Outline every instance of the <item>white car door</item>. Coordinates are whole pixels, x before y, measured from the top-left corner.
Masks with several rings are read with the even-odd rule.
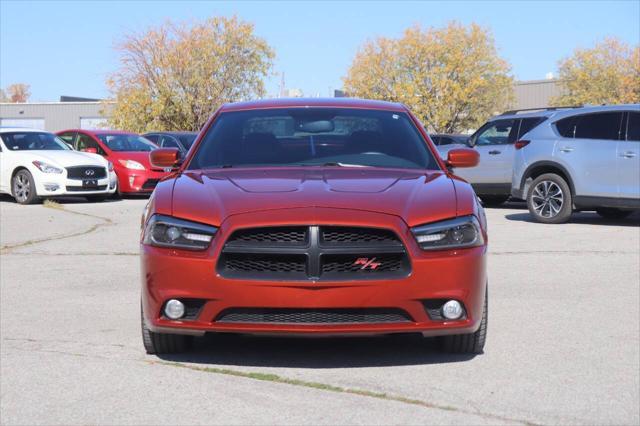
[[[618,183],[619,196],[624,199],[640,199],[640,112],[628,112],[625,135],[626,137],[618,141],[617,148],[616,169],[619,176]]]
[[[605,111],[574,116],[559,121],[555,124],[561,134],[568,136],[559,139],[555,146],[554,157],[567,168],[573,180],[576,196],[617,198],[619,174],[616,170],[617,166],[617,154],[618,140],[621,134],[623,111]]]
[[[476,132],[472,137],[472,143],[480,155],[480,162],[477,167],[461,169],[456,169],[455,173],[473,184],[510,184],[511,179],[514,150],[513,144],[517,136],[519,121],[518,119],[499,119],[487,123]]]
[[[0,141],[0,192],[7,193],[11,193],[10,181],[11,169],[9,162],[11,154],[5,146],[3,141]],[[1,140],[1,134],[0,137]]]

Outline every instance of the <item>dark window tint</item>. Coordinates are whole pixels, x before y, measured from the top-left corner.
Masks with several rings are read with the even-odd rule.
[[[164,148],[176,148],[180,149],[180,147],[177,142],[173,137],[167,136],[162,136],[160,139],[160,146]]]
[[[594,139],[619,140],[621,124],[623,113],[621,112],[603,112],[601,113],[587,114],[579,116],[576,125],[575,138]]]
[[[196,139],[197,135],[198,134],[195,133],[191,134],[184,134],[178,135],[178,138],[182,144],[184,148],[188,150]]]
[[[189,169],[199,169],[235,166],[315,166],[330,165],[385,167],[420,169],[439,169],[438,164],[428,150],[424,140],[411,120],[406,114],[400,112],[341,108],[279,108],[273,109],[243,111],[222,113],[208,131],[189,165]]]
[[[628,122],[627,126],[626,139],[629,141],[640,141],[640,112],[628,112]]]
[[[57,136],[49,133],[41,132],[13,132],[9,133],[4,133],[0,135],[6,146],[9,150],[14,151],[39,150],[69,150],[70,148]]]
[[[151,141],[156,144],[158,144],[158,140],[159,142],[160,135],[154,134],[148,134],[143,136],[145,137],[145,138]]]
[[[525,118],[521,120],[518,138],[522,137],[525,134],[543,122],[548,118],[544,117],[536,117],[534,118]]]
[[[432,141],[436,146],[440,146],[442,144],[442,140],[443,138],[439,136],[435,136],[431,135],[430,137]]]
[[[570,117],[560,120],[555,123],[556,128],[558,132],[562,137],[569,138],[573,138],[575,133],[575,125],[578,117]]]

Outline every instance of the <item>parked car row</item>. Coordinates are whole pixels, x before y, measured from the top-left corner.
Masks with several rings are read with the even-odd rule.
[[[169,174],[171,170],[153,167],[149,160],[149,153],[159,146],[147,138],[130,132],[102,130],[69,129],[54,134],[34,129],[18,128],[0,128],[0,193],[11,194],[20,204],[32,204],[42,197],[82,196],[93,201],[101,201],[115,194],[150,194],[160,179]],[[178,147],[186,151],[198,134],[185,132],[175,133],[151,133],[154,138],[162,138],[160,143],[168,143],[175,136],[180,143]]]
[[[559,223],[567,221],[574,210],[595,210],[603,217],[621,218],[640,208],[640,105],[628,105],[543,109],[532,111],[510,111],[492,118],[469,137],[468,144],[480,153],[480,163],[477,167],[457,170],[456,174],[470,182],[486,206],[499,204],[511,197],[526,200],[530,212],[536,220],[546,223]],[[437,147],[442,156],[446,154],[452,144]],[[439,139],[448,135],[433,135]]]

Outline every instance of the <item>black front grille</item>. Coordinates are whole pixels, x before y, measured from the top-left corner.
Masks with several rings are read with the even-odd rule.
[[[228,245],[238,245],[281,244],[305,244],[307,240],[307,228],[301,227],[274,227],[270,228],[264,228],[240,230],[233,233],[227,242]]]
[[[245,229],[235,231],[226,242],[218,261],[218,271],[223,277],[263,280],[307,280],[311,281],[330,280],[336,281],[349,280],[401,278],[409,274],[411,266],[403,244],[393,231],[384,229],[330,226],[288,226]]]
[[[100,179],[106,177],[106,168],[102,167],[94,166],[76,166],[72,167],[66,167],[68,179]]]
[[[412,321],[411,317],[403,310],[390,308],[379,308],[357,309],[352,308],[324,309],[272,308],[234,308],[225,310],[214,321],[220,323],[238,323],[303,324],[307,325],[320,324],[328,325],[351,324],[407,323]]]
[[[149,179],[145,181],[142,187],[143,190],[152,190],[156,187],[158,182],[159,182],[159,179]]]
[[[224,269],[228,275],[234,275],[234,273],[239,275],[250,274],[297,274],[302,277],[305,274],[306,260],[304,255],[276,255],[272,254],[262,255],[235,253],[230,253],[225,256],[224,261]]]
[[[321,242],[325,244],[351,244],[355,245],[360,244],[366,245],[371,244],[378,244],[401,245],[400,241],[392,231],[382,229],[378,229],[351,227],[323,227],[321,230]]]
[[[75,186],[66,186],[66,190],[69,192],[80,192],[99,191],[106,190],[107,186],[105,185],[100,185],[98,186],[89,187]]]

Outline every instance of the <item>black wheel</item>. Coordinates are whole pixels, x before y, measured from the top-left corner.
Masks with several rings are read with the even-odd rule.
[[[40,200],[39,199],[36,193],[35,183],[31,174],[28,170],[22,169],[16,173],[12,179],[12,193],[14,197],[19,204],[33,204]]]
[[[488,288],[485,295],[484,307],[480,326],[476,332],[469,334],[464,334],[444,336],[441,341],[443,350],[450,353],[469,354],[478,354],[482,353],[485,344],[487,331],[488,319]]]
[[[144,320],[144,315],[141,306],[141,327],[143,344],[145,349],[148,354],[163,354],[182,353],[189,349],[191,345],[193,337],[189,336],[172,334],[157,333],[153,332],[146,327]]]
[[[609,219],[621,219],[625,218],[633,212],[630,210],[623,210],[615,208],[608,208],[602,207],[604,208],[597,208],[596,210],[597,214],[604,218]]]
[[[537,177],[531,184],[528,191],[526,200],[529,211],[536,221],[543,223],[554,224],[564,223],[569,219],[573,211],[572,202],[572,195],[568,184],[560,175],[549,173]]]
[[[479,195],[480,199],[482,200],[482,204],[486,206],[498,206],[502,204],[508,200],[510,196],[506,195]]]

